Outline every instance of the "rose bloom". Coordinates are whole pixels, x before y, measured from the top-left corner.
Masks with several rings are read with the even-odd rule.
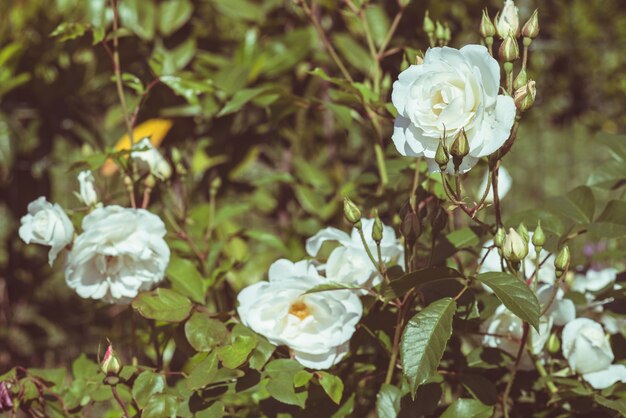
[[[340,245],[332,251],[324,267],[327,279],[334,282],[370,288],[377,285],[382,281],[382,277],[368,256],[357,229],[353,228],[351,235],[336,228],[328,227],[321,230],[311,238],[307,239],[306,246],[307,253],[311,256],[316,256],[324,242],[331,241],[337,241]],[[397,238],[393,228],[383,224],[383,236],[380,244],[382,260],[387,263],[395,259],[402,265],[403,253],[403,246]],[[377,250],[375,241],[371,237],[374,223],[374,219],[361,218],[363,232],[368,246],[373,256],[377,259]]]
[[[164,273],[169,261],[170,251],[164,239],[166,231],[164,223],[159,217],[143,209],[134,209],[117,206],[109,206],[96,209],[84,218],[82,223],[83,233],[77,237],[69,256],[65,270],[66,283],[83,298],[99,299],[111,303],[127,303],[141,291],[148,290],[163,279]]]
[[[470,147],[469,154],[464,158],[460,167],[460,172],[466,172],[476,164],[479,158],[490,155],[501,147],[510,135],[516,112],[514,101],[511,97],[498,94],[500,87],[500,67],[484,46],[468,45],[459,50],[447,47],[430,48],[426,53],[422,65],[412,65],[400,74],[398,80],[393,84],[392,101],[398,113],[394,126],[393,141],[400,154],[415,157],[424,156],[432,171],[440,171],[434,159],[440,139],[446,134],[446,144],[449,150],[454,139],[461,129],[465,130]],[[453,172],[453,163],[451,158],[446,170]]]
[[[562,333],[562,347],[563,355],[573,371],[582,374],[582,377],[596,389],[604,389],[619,381],[626,382],[626,365],[612,365],[614,357],[608,338],[600,324],[588,318],[578,318],[565,326]]]
[[[309,294],[304,294],[307,290],[327,282],[317,272],[311,262],[305,260],[295,263],[282,259],[272,264],[269,270],[269,281],[256,283],[243,289],[238,296],[238,313],[244,325],[267,338],[274,345],[287,345],[293,353],[295,359],[306,367],[314,369],[326,369],[338,363],[348,352],[350,339],[355,331],[355,326],[361,318],[363,309],[359,297],[353,292],[345,290],[335,290]]]
[[[21,218],[21,225],[19,229],[19,237],[27,244],[34,243],[49,246],[51,247],[48,256],[49,264],[52,265],[60,251],[72,242],[74,231],[74,227],[64,211],[58,204],[52,204],[46,201],[46,198],[42,196],[32,202],[28,206],[28,214]]]
[[[79,198],[85,205],[90,206],[95,206],[98,202],[98,198],[97,193],[95,189],[95,180],[91,171],[86,170],[79,173],[78,178],[80,188],[79,189]]]

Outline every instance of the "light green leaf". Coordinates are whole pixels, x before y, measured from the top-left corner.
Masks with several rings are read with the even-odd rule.
[[[198,270],[196,266],[192,261],[174,256],[171,259],[166,271],[166,276],[172,284],[173,289],[190,298],[195,302],[202,304],[204,304],[205,300],[203,281],[202,275]]]
[[[141,416],[143,418],[175,418],[178,408],[178,400],[174,395],[166,394],[159,394],[150,398],[146,406],[143,410]]]
[[[210,353],[201,361],[194,366],[185,383],[190,390],[195,390],[200,389],[213,382],[218,370],[218,364],[216,351]]]
[[[142,410],[147,404],[151,397],[157,394],[162,393],[165,387],[165,380],[163,376],[150,370],[144,370],[136,379],[132,388],[132,396]]]
[[[63,42],[81,37],[88,30],[88,26],[84,24],[80,23],[63,22],[58,26],[55,29],[50,35],[50,37],[59,37],[58,42]]]
[[[163,288],[158,288],[150,292],[145,292],[138,295],[132,302],[132,306],[140,314],[146,318],[151,319],[169,322],[181,322],[189,316],[193,305],[189,299],[172,290]]]
[[[344,387],[343,381],[337,376],[335,376],[326,372],[319,372],[319,381],[322,387],[326,393],[336,404],[340,403],[342,398]]]
[[[268,92],[271,88],[265,86],[263,87],[244,89],[236,92],[231,99],[231,100],[226,103],[224,107],[217,115],[219,117],[236,112],[242,108],[247,103],[263,94]]]
[[[379,418],[396,418],[398,415],[400,410],[402,393],[400,389],[394,386],[387,384],[383,384],[377,395],[376,404],[376,411]]]
[[[495,294],[510,311],[531,325],[538,331],[540,308],[539,303],[536,296],[524,282],[518,278],[510,274],[501,272],[489,272],[477,275],[477,280],[483,283],[493,290]]]
[[[288,374],[281,374],[278,376],[273,376],[268,383],[266,387],[271,396],[282,403],[299,406],[300,408],[304,408],[306,400],[308,396],[308,392],[304,392],[296,393],[294,387],[293,381]]]
[[[208,408],[197,412],[195,415],[196,418],[222,418],[224,415],[224,405],[221,401],[217,401]]]
[[[161,33],[167,36],[173,33],[183,26],[189,19],[192,15],[193,11],[193,4],[188,0],[165,0],[159,4],[159,29]]]
[[[334,37],[333,42],[335,46],[348,63],[365,74],[368,74],[374,66],[373,63],[372,58],[368,52],[351,36],[345,33],[341,33]]]
[[[441,416],[441,418],[456,418],[460,417],[467,418],[488,418],[492,416],[494,407],[492,406],[487,406],[476,400],[472,399],[464,399],[462,398],[457,400],[447,408]]]
[[[411,318],[403,331],[400,348],[401,360],[404,374],[409,382],[412,396],[414,397],[418,386],[427,381],[436,371],[452,332],[452,322],[456,307],[455,301],[449,297],[434,302]]]
[[[225,367],[233,369],[237,368],[246,361],[253,349],[257,346],[258,340],[255,334],[240,324],[237,324],[233,329],[231,336],[232,342],[231,344],[218,348],[217,355]]]
[[[192,347],[196,350],[202,352],[207,352],[212,350],[215,346],[223,344],[228,338],[228,331],[225,325],[221,322],[211,318],[205,313],[195,312],[186,322],[184,328],[186,338]]]

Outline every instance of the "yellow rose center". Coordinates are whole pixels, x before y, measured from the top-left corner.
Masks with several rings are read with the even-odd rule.
[[[297,317],[301,320],[302,320],[310,315],[310,312],[308,306],[302,301],[297,301],[292,304],[289,309],[289,314],[291,314]]]

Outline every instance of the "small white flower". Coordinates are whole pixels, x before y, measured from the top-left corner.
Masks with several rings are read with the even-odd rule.
[[[95,180],[93,175],[91,171],[86,170],[79,173],[78,178],[79,183],[80,187],[79,197],[82,203],[88,206],[95,206],[98,202],[98,197],[97,193],[95,189]]]
[[[65,270],[65,276],[68,286],[76,291],[83,298],[100,299],[110,303],[127,303],[141,291],[148,290],[163,279],[164,273],[169,261],[170,251],[164,239],[166,231],[164,223],[159,217],[143,209],[123,208],[119,206],[108,206],[103,208],[97,208],[82,220],[83,233],[77,237],[69,256]]]
[[[244,325],[267,338],[274,345],[287,345],[292,351],[296,360],[305,366],[314,369],[326,369],[338,363],[345,355],[349,348],[349,342],[362,315],[362,303],[355,293],[344,290],[339,290],[308,294],[303,294],[308,290],[325,282],[310,261],[301,261],[294,264],[287,260],[281,259],[272,264],[269,271],[269,281],[256,283],[243,289],[238,296],[238,313]]]
[[[496,19],[496,29],[500,38],[503,39],[511,34],[514,38],[518,36],[520,26],[518,9],[515,5],[513,0],[505,0],[503,10],[498,15]]]
[[[28,214],[21,218],[21,225],[19,229],[19,237],[27,244],[33,243],[50,246],[51,247],[48,257],[50,266],[52,265],[58,254],[65,247],[72,242],[74,231],[74,227],[64,211],[58,204],[52,204],[46,201],[46,198],[42,196],[32,202],[28,206]]]
[[[499,149],[508,138],[515,119],[516,109],[512,97],[500,95],[500,66],[484,46],[468,45],[459,50],[447,47],[430,48],[425,55],[423,64],[411,66],[400,74],[397,81],[393,83],[392,102],[398,113],[394,126],[392,139],[399,153],[406,156],[424,156],[432,171],[439,171],[438,164],[434,160],[439,141],[446,133],[446,143],[448,150],[457,134],[464,128],[469,144],[469,154],[465,156],[460,167],[460,172],[466,172],[474,166],[479,158],[490,155]],[[453,173],[454,167],[451,160],[446,170]]]
[[[579,318],[569,323],[564,327],[562,335],[562,346],[563,354],[573,371],[583,374],[595,372],[606,369],[614,361],[614,355],[605,332],[600,324],[588,318]]]
[[[131,154],[132,158],[146,164],[150,173],[155,177],[161,180],[166,180],[171,176],[172,172],[171,166],[157,149],[152,146],[149,138],[145,138],[134,144]]]
[[[351,235],[336,228],[329,227],[321,230],[306,242],[307,253],[311,256],[316,256],[325,241],[337,241],[341,245],[332,251],[325,266],[327,280],[350,285],[355,285],[367,288],[378,285],[382,281],[382,277],[368,256],[357,229],[354,228]],[[403,246],[397,238],[393,228],[383,225],[383,237],[381,241],[381,254],[383,262],[388,263],[395,259],[402,265],[403,251]],[[361,221],[364,235],[368,246],[373,256],[377,259],[377,250],[375,241],[371,237],[374,223],[374,219],[361,218]]]
[[[500,201],[507,195],[511,188],[512,184],[512,178],[509,173],[502,165],[499,169],[498,178],[498,194]],[[484,192],[487,186],[488,182],[489,171],[487,171],[484,176],[481,184],[478,189],[478,197],[480,198]],[[493,202],[493,188],[491,185],[485,201],[486,202]]]
[[[584,294],[589,293],[598,292],[607,288],[615,282],[617,274],[617,270],[613,268],[607,268],[602,270],[588,270],[585,275],[579,274],[575,275],[571,285],[571,289]]]
[[[542,249],[539,255],[539,262],[546,261],[539,267],[539,282],[553,284],[556,276],[554,265],[555,256]],[[501,262],[501,258],[496,247],[489,252],[480,268],[479,273],[492,272],[498,272],[502,271]],[[536,252],[535,246],[532,243],[533,232],[529,232],[529,251],[523,262],[525,271],[528,277],[532,276],[535,270]],[[494,245],[493,240],[489,240],[484,245],[483,249],[480,254],[480,260],[487,254],[488,248]]]

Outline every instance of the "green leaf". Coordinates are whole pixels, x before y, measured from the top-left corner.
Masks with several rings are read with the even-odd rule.
[[[230,101],[228,101],[224,107],[217,115],[219,117],[236,112],[241,109],[244,105],[248,103],[255,98],[259,96],[268,92],[272,88],[265,86],[263,87],[244,89],[236,92],[233,96]]]
[[[304,386],[310,381],[313,376],[313,374],[306,371],[307,370],[302,370],[295,373],[295,374],[293,378],[294,387],[298,388]]]
[[[258,343],[249,358],[249,364],[251,368],[257,370],[261,370],[265,365],[271,357],[274,352],[276,347],[268,341],[262,336],[257,337]]]
[[[449,297],[434,302],[411,318],[403,331],[400,348],[401,360],[404,374],[409,382],[412,396],[414,397],[418,386],[427,381],[436,371],[452,332],[452,322],[456,307],[455,301]]]
[[[166,383],[163,376],[150,370],[146,370],[137,377],[132,388],[132,396],[142,410],[147,404],[151,397],[155,395],[163,392]]]
[[[477,280],[483,283],[493,290],[495,294],[508,309],[522,320],[527,322],[531,325],[538,331],[540,310],[540,306],[536,296],[524,282],[518,278],[510,274],[501,272],[489,272],[477,275]]]
[[[65,380],[67,371],[66,368],[46,369],[32,368],[28,369],[29,374],[37,377],[44,381],[49,382],[56,386],[61,387],[66,383]],[[7,377],[5,375],[0,377],[0,382],[3,381],[3,377]]]
[[[154,37],[156,25],[156,8],[153,2],[141,0],[125,0],[119,3],[119,15],[122,23],[122,27],[130,29],[141,38],[145,40],[152,40]]]
[[[373,63],[372,58],[368,52],[351,36],[345,33],[341,33],[334,37],[333,42],[340,53],[348,63],[365,74],[369,73],[373,67]]]
[[[581,224],[587,224],[592,221],[595,210],[595,199],[592,190],[586,186],[580,186],[567,193],[566,195],[557,197],[552,199],[548,202],[548,207],[553,212],[567,217]]]
[[[400,389],[394,386],[387,384],[383,384],[377,395],[376,404],[376,412],[379,418],[396,418],[398,415],[400,410],[402,393]]]
[[[375,4],[370,4],[365,10],[365,15],[375,44],[380,47],[382,44],[389,30],[390,24],[388,16],[385,10],[381,5]]]
[[[80,23],[63,22],[58,26],[55,29],[50,35],[50,37],[59,37],[58,42],[63,42],[81,37],[88,30],[88,26],[84,24]]]
[[[224,412],[225,408],[223,402],[219,401],[214,402],[209,408],[199,411],[194,415],[197,418],[221,418],[224,416]]]
[[[304,392],[296,393],[294,387],[293,381],[288,374],[281,374],[278,376],[273,376],[266,386],[267,390],[274,399],[286,404],[299,406],[300,408],[304,408],[308,396],[308,392]]]
[[[83,352],[79,357],[74,360],[72,364],[72,373],[75,379],[89,379],[94,377],[100,374],[100,369],[98,365],[93,361],[88,358]]]
[[[626,416],[626,399],[611,400],[603,397],[599,395],[595,395],[593,398],[595,402],[605,407],[617,412],[622,416]]]
[[[138,313],[146,318],[151,319],[175,323],[184,321],[190,314],[192,307],[191,301],[187,298],[172,290],[163,288],[158,288],[150,292],[144,292],[137,296],[132,302],[132,306]]]
[[[344,418],[349,416],[353,413],[354,409],[355,401],[355,393],[353,393],[348,399],[331,417],[332,418]]]
[[[494,407],[485,405],[478,401],[473,399],[464,399],[462,398],[457,400],[447,408],[441,416],[441,418],[456,418],[460,417],[467,418],[488,418],[492,416]]]
[[[177,257],[172,257],[166,271],[166,276],[172,284],[172,288],[185,296],[189,297],[195,302],[202,304],[205,302],[204,292],[203,277],[193,262],[189,260]]]
[[[497,400],[497,389],[494,383],[481,374],[469,373],[464,373],[460,375],[460,381],[475,399],[486,405],[494,405]]]
[[[184,328],[186,338],[192,347],[199,352],[207,352],[212,350],[215,346],[220,345],[227,341],[229,334],[225,325],[220,321],[211,318],[205,313],[195,312],[186,322]]]
[[[322,387],[331,400],[337,404],[340,404],[342,398],[344,387],[343,381],[337,376],[335,376],[326,372],[319,372],[319,381]]]
[[[618,200],[610,200],[604,210],[593,224],[590,225],[590,230],[599,236],[606,238],[620,238],[626,236],[626,202]]]
[[[410,290],[435,281],[462,278],[463,276],[459,271],[446,267],[431,267],[405,274],[395,279],[392,279],[390,284],[385,290],[385,300],[391,300],[402,296]]]
[[[240,324],[238,324],[233,328],[232,337],[232,343],[218,349],[217,354],[225,367],[233,369],[237,368],[246,361],[248,357],[257,344],[258,340],[255,334]]]
[[[295,360],[291,359],[276,359],[267,364],[265,371],[270,374],[276,373],[289,372],[296,372],[304,370],[304,366]]]
[[[200,104],[198,96],[204,93],[210,93],[215,89],[209,81],[200,81],[173,75],[163,75],[159,78],[161,82],[169,87],[178,95],[185,98],[190,105],[198,105]],[[159,73],[168,71],[165,65],[162,66],[164,67],[155,72]],[[159,57],[155,55],[155,60]],[[164,65],[165,61],[162,62]]]
[[[218,369],[217,353],[215,351],[210,353],[201,361],[194,366],[185,383],[190,390],[195,390],[200,389],[213,382],[216,376]]]
[[[143,418],[167,418],[165,417],[175,418],[178,408],[178,400],[174,395],[164,394],[159,394],[150,398],[146,406],[143,410],[141,416]]]
[[[190,18],[193,12],[193,4],[188,0],[165,0],[159,4],[159,19],[158,23],[160,32],[167,36],[173,33],[183,26]]]
[[[316,293],[335,290],[350,290],[365,289],[359,286],[349,285],[328,281],[330,282],[313,287],[302,294],[307,294]]]

